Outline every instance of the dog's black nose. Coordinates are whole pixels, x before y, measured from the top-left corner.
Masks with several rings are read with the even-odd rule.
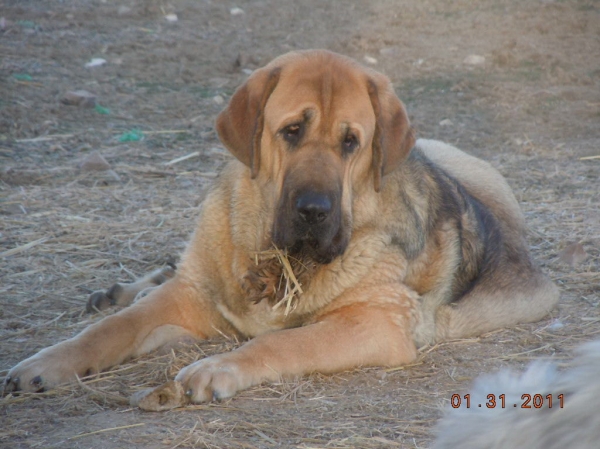
[[[310,225],[321,223],[328,217],[331,211],[332,207],[331,201],[328,195],[320,193],[310,192],[299,194],[295,202],[296,210],[301,219]]]

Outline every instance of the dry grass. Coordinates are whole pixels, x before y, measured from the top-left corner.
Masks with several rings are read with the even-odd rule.
[[[277,301],[273,306],[273,311],[285,304],[284,316],[286,316],[295,308],[303,293],[301,284],[298,280],[292,267],[294,261],[290,261],[287,252],[275,247],[275,248],[258,252],[255,255],[255,265],[258,266],[262,263],[274,264],[281,273],[276,280],[276,286],[275,291],[282,291],[282,298]],[[295,262],[301,263],[299,260]]]

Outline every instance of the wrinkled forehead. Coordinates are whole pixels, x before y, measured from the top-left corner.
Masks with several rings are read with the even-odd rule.
[[[285,65],[282,69],[279,81],[267,103],[265,110],[265,117],[270,124],[274,126],[292,121],[296,118],[300,119],[308,112],[319,120],[324,119],[327,123],[341,122],[358,123],[368,127],[370,123],[374,123],[374,113],[370,102],[367,85],[368,76],[360,68],[336,61],[331,62],[307,61],[299,61],[292,64]]]

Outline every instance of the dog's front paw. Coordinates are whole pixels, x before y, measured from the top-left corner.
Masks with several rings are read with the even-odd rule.
[[[235,393],[254,385],[253,376],[248,367],[244,368],[242,363],[236,360],[235,353],[227,353],[209,357],[194,363],[182,369],[178,374],[175,379],[183,384],[186,394],[190,399],[194,403],[210,402],[212,400],[220,400],[232,397]]]
[[[66,342],[61,344],[44,349],[35,355],[21,362],[9,371],[2,388],[4,394],[18,391],[31,392],[41,392],[61,384],[67,383],[75,380],[77,376],[83,377],[98,372],[92,365],[86,365],[83,357],[78,357],[78,352]]]

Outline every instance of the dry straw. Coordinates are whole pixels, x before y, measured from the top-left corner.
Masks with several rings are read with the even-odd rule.
[[[281,274],[277,290],[283,289],[283,298],[274,304],[272,308],[276,310],[285,304],[284,316],[288,316],[291,311],[296,307],[298,299],[303,293],[302,287],[295,274],[287,252],[276,247],[273,248],[255,253],[255,263],[257,266],[262,262],[272,260],[276,260],[281,269]],[[295,264],[299,264],[300,260],[292,259]]]

